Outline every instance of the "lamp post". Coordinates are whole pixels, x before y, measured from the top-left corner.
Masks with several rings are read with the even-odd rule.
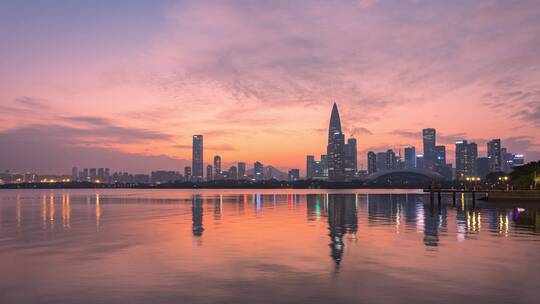
[[[508,183],[509,177],[507,176],[500,176],[498,179],[500,183],[505,185],[505,189],[508,190]]]

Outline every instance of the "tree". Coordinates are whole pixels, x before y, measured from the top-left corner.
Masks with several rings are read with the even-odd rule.
[[[537,177],[540,176],[540,160],[535,162],[531,162],[522,166],[515,167],[510,175],[510,179],[515,188],[520,189],[530,189],[531,185],[535,186],[534,185],[535,183],[534,179],[536,174]],[[538,183],[537,187],[540,186],[540,183]]]

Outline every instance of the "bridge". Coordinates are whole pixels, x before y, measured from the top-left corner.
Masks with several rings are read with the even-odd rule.
[[[440,174],[436,172],[430,170],[422,169],[397,169],[395,170],[387,170],[373,173],[367,176],[367,180],[376,182],[379,181],[383,182],[392,181],[401,181],[422,182],[443,181],[444,177]]]

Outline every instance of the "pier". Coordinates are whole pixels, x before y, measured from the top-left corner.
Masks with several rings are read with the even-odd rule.
[[[430,193],[430,203],[434,204],[435,198],[435,194],[437,194],[437,198],[439,205],[441,202],[442,193],[451,193],[453,198],[453,200],[452,200],[455,205],[456,202],[456,196],[459,192],[461,194],[470,193],[472,194],[472,198],[473,204],[477,199],[477,194],[485,194],[485,196],[479,198],[482,199],[486,199],[490,190],[465,189],[424,189],[423,191],[427,193]]]
[[[423,191],[426,193],[430,193],[430,203],[434,203],[435,199],[435,193],[437,196],[438,203],[441,203],[441,199],[442,193],[451,193],[453,197],[453,203],[457,202],[456,201],[456,193],[471,193],[473,203],[478,199],[482,200],[491,201],[504,201],[511,202],[520,201],[535,202],[540,203],[540,191],[536,190],[511,190],[507,191],[503,190],[490,190],[468,189],[424,189]],[[478,197],[477,194],[485,194],[482,196]]]

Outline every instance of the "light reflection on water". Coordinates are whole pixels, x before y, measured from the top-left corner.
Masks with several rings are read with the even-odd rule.
[[[0,270],[3,275],[0,279],[0,303],[147,303],[151,301],[162,303],[184,302],[188,303],[231,302],[235,303],[322,302],[343,303],[363,301],[375,303],[453,303],[460,301],[487,303],[534,303],[540,282],[540,205],[526,204],[472,202],[465,197],[443,196],[443,202],[430,204],[427,196],[415,191],[333,191],[329,193],[303,190],[198,190],[175,190],[151,191],[145,190],[0,190]]]

